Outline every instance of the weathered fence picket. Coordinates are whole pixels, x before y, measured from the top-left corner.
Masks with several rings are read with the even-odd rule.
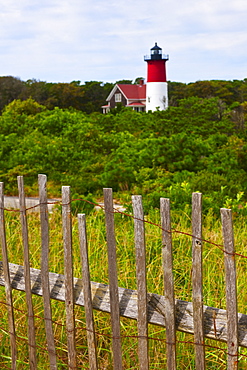
[[[108,268],[109,280],[110,296],[111,316],[112,334],[112,338],[113,358],[114,370],[122,370],[122,358],[121,343],[120,320],[119,300],[118,291],[117,264],[116,249],[114,218],[113,202],[112,189],[106,188],[102,191],[104,191],[105,218],[106,228],[106,233],[108,252]]]
[[[48,215],[47,198],[47,194],[46,187],[47,179],[46,175],[39,174],[38,178],[39,188],[40,216],[41,236],[41,273],[42,285],[43,299],[44,309],[45,325],[47,345],[49,355],[50,365],[50,370],[57,370],[56,351],[55,347],[54,334],[52,324],[52,315],[50,297],[49,274],[49,224]]]
[[[238,340],[237,297],[236,271],[235,258],[234,238],[233,233],[232,215],[231,210],[222,208],[221,210],[222,228],[224,247],[225,278],[226,286],[226,297],[227,319],[227,332],[228,360],[227,362],[228,366],[228,370],[236,370],[238,367]]]
[[[74,306],[74,297],[73,274],[73,268],[72,245],[72,234],[71,213],[71,209],[70,186],[62,186],[62,214],[63,232],[64,254],[64,268],[65,290],[65,297],[66,319],[67,338],[68,346],[68,363],[70,368],[75,369],[77,368],[76,343],[75,340],[75,329]]]
[[[25,283],[26,301],[28,316],[28,335],[30,370],[36,370],[37,368],[36,340],[35,339],[35,326],[33,306],[32,299],[31,287],[30,272],[29,245],[28,236],[28,227],[26,211],[25,198],[24,185],[23,176],[17,176],[19,194],[20,212],[20,217],[22,228],[22,237],[24,253],[24,271]]]
[[[89,355],[89,362],[90,370],[97,370],[98,366],[96,346],[96,339],[94,327],[93,311],[92,300],[91,288],[88,255],[88,249],[86,227],[86,219],[85,214],[78,214],[78,224],[80,247],[80,252],[82,267],[83,290],[84,298],[85,315],[86,319],[87,339]]]
[[[65,302],[68,357],[68,368],[78,369],[76,348],[75,329],[74,304],[85,307],[89,365],[90,369],[98,370],[97,347],[93,313],[93,308],[111,314],[111,323],[113,358],[113,370],[123,369],[122,358],[120,322],[120,315],[127,318],[137,320],[138,336],[138,357],[140,370],[149,370],[148,323],[166,327],[166,364],[168,370],[176,370],[176,331],[182,331],[194,335],[195,358],[195,370],[206,369],[204,339],[209,338],[227,343],[227,370],[238,370],[238,346],[247,347],[247,315],[237,313],[236,268],[232,219],[231,210],[221,208],[222,229],[224,244],[225,276],[226,284],[226,310],[210,307],[203,305],[202,242],[202,194],[192,193],[192,303],[175,299],[174,294],[172,235],[169,199],[160,198],[160,211],[162,235],[162,256],[164,287],[164,296],[147,292],[146,277],[145,222],[141,196],[132,196],[136,269],[137,291],[118,287],[117,260],[112,189],[104,189],[105,224],[108,255],[108,265],[109,285],[91,282],[86,229],[86,215],[78,214],[78,229],[82,275],[82,279],[78,279],[73,276],[73,261],[70,186],[62,186],[62,219],[64,254],[64,275],[49,272],[49,229],[46,184],[46,175],[39,175],[39,190],[41,237],[41,270],[30,268],[29,256],[28,227],[26,211],[23,177],[18,176],[18,183],[24,257],[24,266],[9,263],[5,228],[3,183],[0,183],[0,238],[3,260],[0,264],[0,285],[5,286],[9,326],[11,354],[11,369],[17,369],[17,356],[16,333],[13,309],[12,288],[26,292],[28,324],[29,363],[30,369],[37,369],[34,314],[32,300],[32,293],[43,297],[45,327],[50,369],[54,370],[58,368],[52,320],[51,298]]]
[[[146,274],[146,249],[145,242],[144,219],[144,214],[142,204],[142,196],[132,196],[132,200],[134,220],[135,241],[136,255],[136,270],[137,288],[138,302],[137,300],[138,312],[137,322],[138,330],[138,343],[139,365],[140,370],[149,370],[148,343],[148,322],[147,299]]]
[[[172,244],[171,224],[170,213],[170,200],[165,198],[161,198],[160,201],[161,226],[162,228],[162,260],[163,266],[164,286],[165,308],[166,337],[167,370],[176,370],[176,330],[175,313],[176,309],[175,307],[174,292],[173,269]]]
[[[3,270],[4,275],[6,298],[7,307],[8,311],[8,324],[10,336],[11,354],[11,366],[13,370],[15,370],[17,365],[16,360],[17,362],[17,347],[16,342],[15,325],[13,307],[12,290],[10,278],[8,259],[7,245],[6,238],[5,224],[4,213],[4,184],[0,181],[0,236],[2,248]]]
[[[195,366],[196,370],[205,370],[205,357],[204,334],[203,302],[203,297],[202,284],[203,280],[202,271],[202,195],[199,193],[193,193],[192,196],[192,264],[192,276],[193,298],[193,314],[194,330],[195,352]]]

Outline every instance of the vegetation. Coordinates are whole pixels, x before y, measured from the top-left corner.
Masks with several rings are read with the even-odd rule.
[[[138,113],[125,108],[119,108],[106,115],[95,112],[90,114],[71,108],[64,109],[57,107],[51,110],[30,98],[26,100],[14,100],[4,108],[0,120],[0,180],[4,181],[6,194],[16,195],[16,175],[24,175],[27,188],[27,195],[37,195],[36,180],[38,172],[47,174],[51,187],[50,196],[59,196],[61,185],[70,185],[76,197],[81,196],[96,199],[101,195],[102,187],[112,187],[120,201],[124,203],[127,194],[134,193],[145,195],[145,212],[158,205],[160,195],[171,198],[176,209],[184,209],[189,200],[192,191],[201,191],[205,196],[205,213],[211,209],[216,213],[221,206],[233,207],[237,213],[246,213],[247,187],[247,138],[246,123],[247,102],[240,103],[236,102],[230,107],[222,100],[217,97],[205,98],[193,96],[178,100],[177,106],[171,106],[165,111]]]
[[[204,301],[206,305],[225,309],[224,263],[222,250],[214,245],[207,243],[203,243],[203,281]],[[129,217],[117,213],[115,217],[118,264],[118,274],[119,286],[136,290],[135,273],[135,259],[133,227],[133,220]],[[108,284],[108,270],[106,236],[103,211],[94,212],[87,216],[87,226],[91,280]],[[161,255],[161,231],[155,224],[160,224],[159,211],[153,210],[146,219],[154,224],[145,223],[146,239],[147,279],[148,291],[163,295],[163,277]],[[188,301],[192,299],[191,282],[191,237],[174,232],[173,237],[175,293],[176,298]],[[17,326],[18,360],[20,369],[28,369],[27,326],[25,294],[14,290],[15,321]],[[110,318],[107,314],[95,311],[94,315],[97,335],[99,365],[99,369],[112,369],[112,363]],[[59,210],[50,215],[50,271],[63,274],[64,264],[61,214]],[[137,351],[137,331],[136,322],[121,318],[121,328],[124,369],[136,369],[138,364]],[[6,212],[6,226],[9,260],[13,263],[23,265],[23,253],[19,215],[15,212]],[[59,369],[67,369],[66,333],[64,325],[66,321],[64,303],[56,301],[52,301],[53,316],[56,348],[59,358]],[[158,339],[149,340],[150,369],[156,369],[165,368],[165,328],[149,325],[149,337]],[[33,296],[37,340],[38,366],[40,370],[47,369],[48,359],[45,340],[42,297]],[[78,306],[75,310],[75,316],[77,329],[76,334],[79,368],[88,369],[88,354],[85,327],[84,308]],[[177,332],[177,338],[178,342],[177,347],[178,368],[182,370],[194,370],[194,352],[193,345],[187,342],[193,342],[193,336]],[[39,215],[31,212],[28,216],[31,266],[40,269],[40,226]],[[0,290],[0,297],[2,313],[0,322],[0,356],[2,366],[10,366],[10,348],[9,350],[7,309],[3,303],[6,299],[3,286]],[[206,358],[207,368],[221,370],[226,369],[226,344],[206,339]],[[246,258],[236,257],[238,281],[238,312],[245,312],[247,292],[246,279]],[[211,242],[222,244],[220,218],[209,214],[204,217],[203,237]],[[235,220],[235,233],[236,253],[246,254],[245,247],[247,238],[246,219],[241,216]],[[172,211],[172,229],[191,233],[190,210],[182,212]],[[81,277],[81,266],[78,239],[77,219],[73,216],[72,221],[74,268],[74,276]],[[240,370],[246,368],[246,349],[240,349],[239,366]]]
[[[80,81],[74,81],[68,84],[54,84],[32,80],[24,82],[14,77],[0,77],[0,181],[5,182],[5,194],[17,195],[16,175],[24,175],[26,195],[37,195],[37,173],[48,174],[48,192],[50,197],[60,197],[61,185],[71,185],[73,198],[82,198],[91,201],[101,199],[103,187],[112,187],[116,198],[130,211],[130,194],[142,194],[146,213],[151,221],[159,223],[157,210],[160,196],[171,198],[173,222],[173,228],[190,233],[190,213],[191,193],[198,190],[204,194],[204,238],[221,244],[220,225],[217,216],[220,207],[232,208],[234,212],[237,252],[245,255],[247,202],[247,79],[240,81],[199,81],[193,84],[169,83],[170,107],[165,111],[157,111],[153,113],[139,113],[120,107],[105,115],[100,114],[100,108],[113,85],[94,81],[81,85]],[[223,280],[223,261],[222,250],[205,242],[204,249],[204,288],[205,304],[225,309],[225,294]],[[103,214],[88,206],[86,210],[89,236],[89,248],[92,280],[107,283],[107,263]],[[135,275],[132,220],[127,217],[116,214],[118,253],[119,286],[135,289]],[[191,300],[191,241],[184,235],[174,234],[174,266],[176,297],[180,299]],[[147,265],[148,291],[163,294],[160,228],[147,224]],[[51,214],[51,243],[50,270],[63,274],[63,254],[60,211]],[[17,214],[6,212],[9,258],[12,263],[23,264],[20,230]],[[14,292],[15,306],[21,310],[15,312],[19,336],[19,354],[20,368],[28,368],[27,359],[25,313],[25,298],[23,293]],[[121,320],[122,335],[128,336],[123,340],[124,369],[135,368],[137,361],[136,350],[137,344],[131,335],[136,335],[136,324],[127,320]],[[56,344],[60,358],[66,356],[66,342],[64,324],[64,305],[60,302],[53,302],[53,315],[55,321]],[[84,325],[84,310],[76,307],[76,315],[78,348],[81,368],[88,368],[88,357]],[[39,268],[40,245],[39,218],[34,214],[29,216],[31,259],[32,267]],[[194,369],[194,353],[191,345],[182,341],[192,341],[192,336],[179,333],[178,353],[179,369]],[[165,343],[150,339],[150,356],[153,370],[165,366]],[[246,272],[245,259],[238,258],[237,263],[238,269],[239,311],[244,312],[246,292]],[[98,353],[100,360],[100,368],[111,369],[110,338],[98,335]],[[226,352],[207,347],[207,364],[209,369],[226,369]],[[9,366],[9,346],[3,330],[7,330],[7,313],[3,304],[1,320],[1,363]],[[95,313],[96,331],[110,335],[109,317],[102,313]],[[73,218],[75,276],[81,276],[80,267],[76,219]],[[45,339],[43,321],[36,318],[39,343],[45,349]],[[150,326],[150,336],[165,340],[165,330]],[[35,315],[43,317],[42,298],[34,297]],[[47,368],[47,353],[39,348],[39,369]],[[72,203],[74,213],[82,210],[80,200]],[[243,370],[246,366],[246,358],[242,357],[240,366]],[[61,358],[60,369],[68,367]],[[213,346],[216,342],[206,341],[206,345]],[[5,292],[1,289],[2,303]]]
[[[105,100],[114,85],[113,83],[98,81],[88,81],[83,84],[79,81],[73,81],[69,83],[53,83],[31,79],[23,81],[16,77],[10,76],[2,76],[0,79],[0,112],[7,105],[16,99],[25,100],[31,98],[51,110],[56,107],[63,108],[67,108],[71,107],[88,113],[97,112],[101,112],[101,106],[105,104]],[[168,85],[169,93],[169,106],[178,106],[179,100],[194,96],[201,98],[206,98],[217,97],[230,106],[236,102],[240,104],[247,100],[247,79],[241,80],[226,81],[222,80],[202,81],[187,84],[179,82],[173,82],[169,81]],[[129,84],[133,83],[137,85],[142,77],[137,77],[134,81],[130,80],[122,80],[116,81],[116,83]]]
[[[10,76],[0,77],[0,111],[2,111],[4,107],[15,99],[19,99],[23,101],[31,98],[40,104],[44,105],[48,109],[52,110],[56,107],[63,108],[67,108],[71,107],[75,109],[83,110],[84,112],[89,113],[96,111],[101,111],[101,107],[105,102],[106,97],[114,85],[111,83],[104,83],[97,81],[91,81],[85,82],[82,86],[81,81],[73,81],[69,83],[51,83],[43,81],[38,81],[34,79],[25,81],[22,81],[18,78]]]

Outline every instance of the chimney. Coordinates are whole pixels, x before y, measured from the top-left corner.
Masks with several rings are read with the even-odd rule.
[[[144,79],[140,79],[139,81],[139,85],[140,87],[144,85]]]

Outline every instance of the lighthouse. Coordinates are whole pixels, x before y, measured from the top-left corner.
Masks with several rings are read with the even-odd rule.
[[[166,77],[166,61],[169,60],[169,56],[162,54],[162,49],[155,42],[155,46],[150,50],[150,55],[144,56],[144,59],[147,63],[147,73],[146,96],[146,111],[156,111],[157,109],[161,110],[165,110],[168,106],[168,89]]]

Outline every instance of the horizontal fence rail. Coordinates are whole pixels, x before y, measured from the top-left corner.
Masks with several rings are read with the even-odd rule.
[[[90,369],[97,370],[99,366],[97,355],[97,342],[93,310],[101,311],[110,314],[113,361],[113,370],[123,369],[122,359],[124,355],[122,349],[121,317],[137,321],[138,357],[138,369],[147,370],[151,367],[149,356],[149,323],[166,329],[166,364],[168,370],[177,369],[176,349],[177,343],[176,330],[194,335],[195,365],[196,370],[206,369],[205,338],[227,343],[227,370],[238,369],[239,357],[239,347],[247,348],[247,315],[238,312],[236,275],[237,276],[235,256],[247,257],[235,252],[232,218],[231,210],[221,208],[221,214],[223,245],[210,242],[202,238],[202,196],[199,192],[192,195],[192,229],[191,234],[171,229],[170,204],[169,199],[160,198],[160,225],[147,221],[144,216],[141,196],[132,196],[133,215],[129,215],[121,211],[114,209],[112,189],[104,189],[104,204],[99,206],[105,210],[106,241],[108,258],[108,284],[91,281],[87,241],[86,214],[78,214],[78,234],[82,274],[80,278],[74,278],[71,202],[69,186],[62,186],[62,198],[60,202],[62,213],[62,238],[64,262],[64,274],[59,274],[49,271],[49,247],[50,243],[48,218],[49,210],[46,191],[46,175],[39,175],[39,204],[31,205],[30,210],[39,207],[40,214],[41,246],[41,269],[30,268],[29,243],[29,234],[33,231],[28,229],[27,208],[22,175],[18,177],[19,200],[19,210],[20,216],[24,261],[23,266],[8,262],[8,250],[6,237],[4,212],[9,211],[4,205],[3,183],[0,183],[0,238],[2,249],[2,260],[0,264],[0,285],[5,287],[6,295],[6,302],[0,302],[7,306],[11,353],[11,369],[16,369],[18,354],[16,341],[17,335],[14,317],[15,307],[12,296],[13,289],[25,292],[28,327],[27,337],[29,352],[29,369],[38,369],[35,316],[33,309],[33,295],[43,296],[45,329],[50,369],[54,370],[58,368],[57,362],[59,358],[55,344],[51,300],[63,301],[66,318],[67,356],[69,369],[78,369],[76,341],[75,305],[85,307],[88,354]],[[203,305],[203,274],[202,253],[204,243],[209,243],[221,249],[224,257],[226,295],[226,310]],[[136,291],[118,286],[117,251],[114,217],[115,211],[133,218],[136,274]],[[192,302],[176,299],[174,295],[173,256],[173,233],[179,233],[189,236],[192,244],[192,266],[191,270],[192,286]],[[163,295],[147,293],[145,224],[148,222],[160,228],[164,291]]]
[[[223,309],[219,309],[203,305],[205,337],[219,341],[227,342],[227,311]],[[193,314],[193,303],[175,299],[176,315],[176,330],[192,334],[194,333]],[[118,290],[120,309],[120,315],[127,318],[137,320],[138,316],[138,295],[136,290],[127,289],[119,287]],[[147,299],[148,323],[166,327],[165,320],[165,297],[157,294],[147,293]],[[92,302],[94,309],[109,313],[111,312],[110,307],[110,291],[108,285],[94,282],[91,282]],[[54,299],[65,302],[65,282],[64,275],[49,272],[50,296]],[[10,275],[10,280],[12,288],[22,291],[25,291],[24,271],[22,266],[9,263]],[[239,345],[247,348],[247,315],[238,313],[238,331]],[[30,270],[32,293],[37,295],[42,296],[41,270],[31,268]],[[73,279],[75,299],[75,304],[84,307],[83,280],[78,278]],[[5,282],[3,272],[3,264],[0,262],[0,285],[4,286]]]

